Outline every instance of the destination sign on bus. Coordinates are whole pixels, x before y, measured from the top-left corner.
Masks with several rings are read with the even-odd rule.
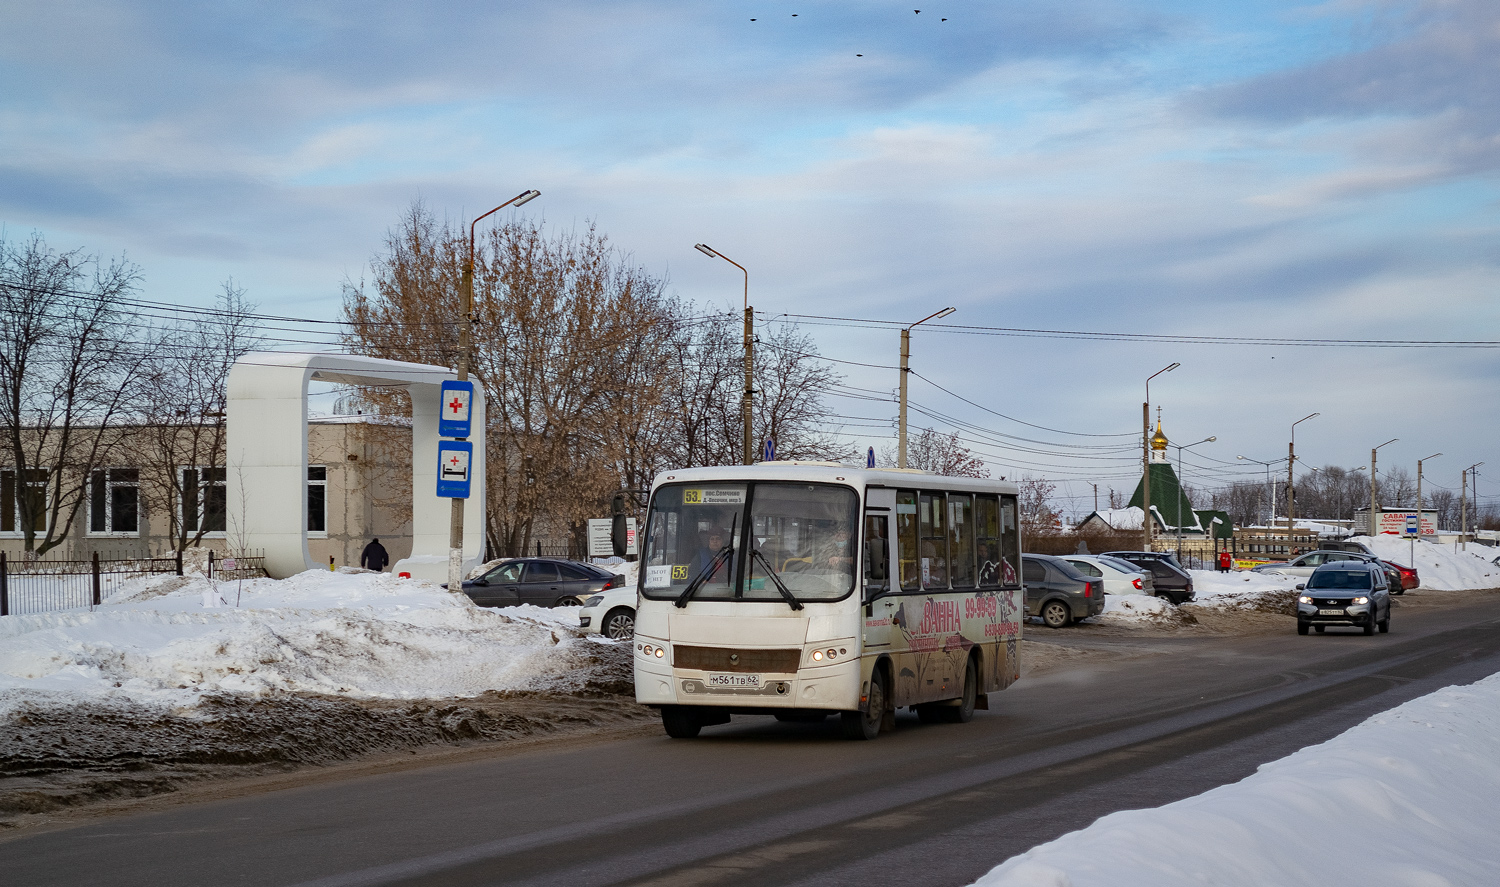
[[[689,488],[683,490],[683,505],[742,505],[745,501],[745,490],[741,488]]]

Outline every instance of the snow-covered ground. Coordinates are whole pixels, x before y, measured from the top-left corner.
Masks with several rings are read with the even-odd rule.
[[[1495,884],[1500,870],[1500,845],[1493,840],[1496,800],[1500,795],[1500,674],[1469,686],[1449,687],[1373,717],[1332,740],[1262,766],[1257,773],[1237,783],[1160,808],[1112,813],[1091,825],[1006,861],[976,883],[985,887],[1180,887],[1349,884],[1468,885]]]
[[[138,580],[119,589],[97,608],[14,616],[0,620],[0,714],[23,702],[90,702],[190,706],[207,694],[229,693],[256,696],[287,691],[370,699],[402,699],[474,696],[492,690],[569,690],[582,662],[603,639],[577,636],[577,608],[481,608],[432,584],[361,571],[316,571],[281,580],[211,582],[201,577],[161,576]]]
[[[1421,582],[1420,587],[1437,590],[1462,590],[1495,588],[1500,587],[1500,567],[1490,561],[1500,554],[1500,549],[1474,544],[1468,545],[1467,550],[1457,549],[1452,544],[1442,545],[1430,542],[1412,541],[1391,536],[1371,537],[1359,536],[1352,539],[1365,544],[1380,558],[1417,569]]]

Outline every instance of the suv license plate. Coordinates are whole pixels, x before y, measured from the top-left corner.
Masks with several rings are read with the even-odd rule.
[[[1326,616],[1341,616],[1346,615],[1346,611],[1342,609],[1319,609],[1318,614]]]
[[[727,673],[709,673],[707,680],[707,686],[715,688],[748,689],[760,689],[762,685],[761,675],[757,674]]]

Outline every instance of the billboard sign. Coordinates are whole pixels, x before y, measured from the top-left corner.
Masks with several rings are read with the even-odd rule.
[[[612,519],[607,518],[589,519],[588,524],[589,557],[609,557],[614,555],[611,533],[612,529]],[[626,520],[626,556],[634,556],[638,555],[636,537],[637,526],[635,518],[629,516]]]
[[[1437,531],[1435,511],[1424,509],[1419,516],[1415,509],[1396,510],[1383,510],[1379,512],[1378,528],[1381,535],[1410,536],[1417,536],[1420,528],[1420,536],[1434,536]]]

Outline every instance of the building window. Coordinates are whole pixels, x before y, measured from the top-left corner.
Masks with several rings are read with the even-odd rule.
[[[185,531],[195,534],[201,529],[206,533],[223,533],[226,529],[226,507],[225,468],[185,468],[181,470],[182,486],[182,519]]]
[[[93,534],[139,535],[139,473],[137,469],[100,469],[92,472],[90,479],[89,532]]]
[[[307,480],[307,530],[310,535],[327,535],[326,510],[327,470],[326,466],[309,466]]]
[[[49,472],[45,469],[32,469],[28,471],[28,479],[24,491],[18,483],[17,471],[13,469],[0,471],[0,532],[11,534],[22,534],[25,524],[23,495],[29,493],[32,529],[36,532],[45,534],[47,522],[47,483]]]

